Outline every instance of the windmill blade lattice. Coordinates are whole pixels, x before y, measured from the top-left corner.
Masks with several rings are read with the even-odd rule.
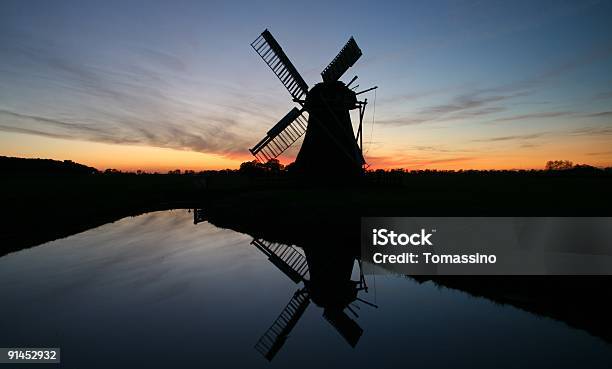
[[[308,91],[308,86],[275,39],[270,32],[266,29],[262,33],[251,45],[264,61],[271,69],[287,89],[294,99],[300,99],[306,95]]]
[[[290,112],[277,123],[257,145],[250,149],[250,152],[256,157],[258,161],[265,163],[269,160],[277,157],[287,149],[301,137],[306,131],[308,121],[304,110],[293,108]]]
[[[337,81],[361,56],[363,53],[352,36],[338,54],[326,68],[325,68],[321,74],[324,82]]]
[[[278,317],[270,327],[261,337],[255,345],[255,349],[265,357],[270,362],[283,346],[291,331],[297,323],[310,303],[309,294],[303,290],[298,290]]]

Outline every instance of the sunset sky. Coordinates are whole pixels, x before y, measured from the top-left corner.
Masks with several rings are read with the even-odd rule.
[[[365,55],[342,78],[345,82],[358,74],[360,89],[378,85],[378,91],[362,95],[370,101],[365,119],[364,153],[373,168],[404,167],[412,169],[507,168],[542,168],[547,160],[562,159],[599,166],[612,166],[612,1],[348,1],[254,2],[162,1],[5,1],[0,2],[0,155],[74,160],[100,169],[145,170],[236,168],[243,161],[252,159],[248,151],[295,103],[274,75],[249,45],[266,27],[270,30],[310,86],[322,80],[319,74],[353,35]],[[298,146],[282,158],[287,163],[296,154]]]

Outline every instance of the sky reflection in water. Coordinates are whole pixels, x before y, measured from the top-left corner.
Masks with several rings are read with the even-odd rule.
[[[396,367],[401,364],[412,367],[514,367],[539,366],[604,368],[612,361],[612,347],[598,339],[564,324],[452,290],[398,276],[367,276],[370,292],[359,296],[378,304],[378,310],[361,304],[356,320],[364,332],[356,347],[352,348],[322,316],[322,309],[311,303],[273,362],[267,362],[253,347],[299,288],[252,245],[250,236],[219,228],[207,223],[193,224],[192,215],[185,210],[174,210],[127,218],[89,231],[0,258],[0,347],[61,347],[63,365],[86,367],[262,367],[267,368],[306,367]]]

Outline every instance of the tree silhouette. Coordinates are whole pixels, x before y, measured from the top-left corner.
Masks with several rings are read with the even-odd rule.
[[[274,174],[278,174],[283,172],[285,168],[277,159],[270,159],[265,163],[261,163],[256,160],[245,162],[243,162],[240,166],[239,172],[243,174],[250,175],[259,175]]]
[[[552,161],[548,161],[546,164],[545,169],[548,170],[568,170],[573,168],[574,166],[572,162],[568,160],[556,160]]]
[[[264,165],[264,166],[269,172],[274,173],[279,173],[284,169],[284,165],[281,164],[278,159],[269,159]]]

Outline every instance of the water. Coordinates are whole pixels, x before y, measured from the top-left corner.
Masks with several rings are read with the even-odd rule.
[[[347,313],[361,329],[354,348],[323,315],[325,311],[312,300],[272,361],[267,361],[254,347],[303,283],[296,284],[271,263],[266,255],[252,245],[250,236],[219,228],[205,222],[193,225],[193,215],[185,210],[174,210],[127,218],[70,237],[4,256],[0,260],[0,347],[62,347],[62,367],[77,368],[191,367],[220,368],[260,368],[391,367],[485,367],[489,368],[562,367],[608,368],[612,362],[612,346],[600,339],[553,319],[540,317],[509,306],[501,305],[455,290],[438,287],[430,282],[421,284],[401,276],[365,276],[370,290],[359,292],[359,297],[378,305],[377,309],[362,303],[353,308],[360,317]],[[358,281],[358,266],[355,262],[352,277]],[[317,286],[310,286],[309,296],[315,296]]]

